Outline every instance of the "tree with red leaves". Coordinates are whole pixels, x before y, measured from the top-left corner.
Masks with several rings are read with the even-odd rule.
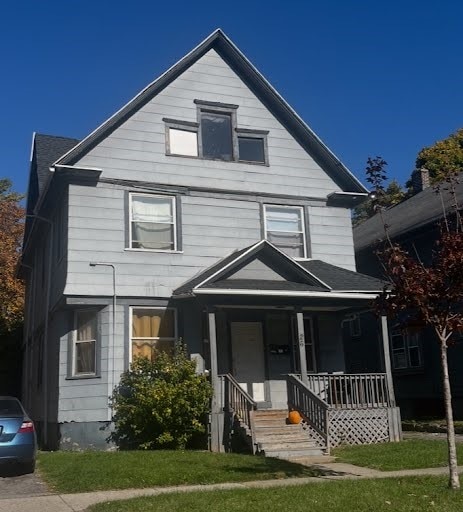
[[[399,322],[404,329],[431,327],[435,332],[440,348],[440,358],[447,430],[449,470],[449,488],[459,489],[460,485],[458,472],[452,404],[451,388],[449,379],[447,350],[452,343],[455,335],[463,331],[463,235],[461,227],[460,209],[455,195],[451,212],[442,212],[445,219],[439,239],[435,242],[431,263],[425,266],[419,259],[411,256],[404,248],[388,239],[388,226],[384,225],[387,240],[386,247],[378,253],[391,286],[378,299],[377,304],[378,310]],[[445,187],[454,195],[458,173],[448,173],[438,186]],[[379,182],[384,174],[380,167],[377,173]]]

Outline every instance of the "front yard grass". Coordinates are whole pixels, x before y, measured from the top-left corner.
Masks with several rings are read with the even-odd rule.
[[[50,486],[58,492],[69,493],[115,489],[140,488],[194,484],[205,484],[311,476],[320,475],[321,471],[281,460],[250,455],[232,454],[218,454],[196,451],[135,451],[105,452],[90,451],[86,452],[40,452],[38,459],[38,468],[43,477]]]
[[[125,501],[103,503],[90,507],[89,512],[157,512],[161,511],[178,512],[224,512],[243,512],[251,510],[264,510],[268,512],[288,510],[292,512],[386,512],[421,512],[431,510],[435,512],[461,512],[463,508],[463,493],[446,489],[447,480],[439,477],[408,478],[376,480],[346,481],[327,481],[296,487],[186,493],[177,493],[152,497],[139,498]]]
[[[446,466],[448,458],[447,449],[447,442],[444,440],[421,440],[406,440],[399,443],[391,443],[357,446],[351,446],[339,447],[333,450],[333,454],[337,457],[337,462],[344,462],[360,466],[368,467],[384,471],[392,471],[396,470],[426,468]],[[463,462],[463,443],[457,443],[457,454],[459,461]]]

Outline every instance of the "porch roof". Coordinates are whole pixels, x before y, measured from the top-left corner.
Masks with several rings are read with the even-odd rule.
[[[290,295],[328,297],[342,297],[363,298],[372,297],[383,290],[386,282],[318,260],[297,261],[283,253],[267,240],[258,243],[232,253],[186,282],[173,292],[173,296],[178,298],[206,294],[239,294]],[[251,264],[257,261],[260,266],[251,268]]]

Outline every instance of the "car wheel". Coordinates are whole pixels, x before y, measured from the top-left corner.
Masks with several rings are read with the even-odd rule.
[[[28,461],[21,464],[21,470],[23,474],[29,474],[34,473],[36,464],[35,460],[31,460],[33,461]]]

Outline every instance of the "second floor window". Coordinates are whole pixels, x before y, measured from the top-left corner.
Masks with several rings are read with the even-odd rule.
[[[305,226],[303,208],[299,207],[270,205],[264,205],[265,227],[265,238],[289,256],[296,258],[306,258],[306,241]]]
[[[172,251],[176,250],[176,229],[175,198],[171,196],[158,196],[146,194],[131,194],[130,199],[130,248],[137,249],[167,251]]]

